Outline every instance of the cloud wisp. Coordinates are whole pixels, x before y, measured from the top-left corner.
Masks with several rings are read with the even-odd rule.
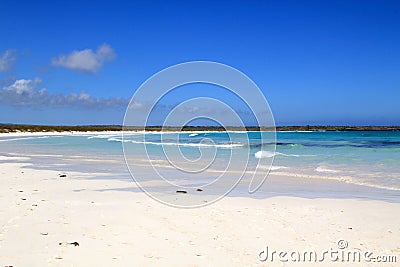
[[[50,93],[44,88],[38,89],[38,85],[42,82],[40,78],[35,78],[34,80],[24,79],[17,80],[12,84],[1,89],[0,90],[0,104],[23,107],[46,108],[78,108],[95,109],[99,110],[111,108],[121,109],[125,109],[130,99],[120,98],[95,98],[86,93],[82,92],[78,94],[73,93],[68,95]]]
[[[15,62],[17,58],[17,54],[15,50],[11,49],[7,49],[0,57],[0,72],[3,72],[9,70],[13,67],[14,63]]]
[[[105,62],[109,62],[115,59],[116,55],[113,48],[107,44],[103,44],[94,52],[92,49],[76,50],[67,55],[62,55],[57,58],[52,58],[52,66],[59,66],[78,71],[90,73],[95,73],[102,67]]]

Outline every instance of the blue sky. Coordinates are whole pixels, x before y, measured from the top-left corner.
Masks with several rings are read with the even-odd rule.
[[[162,69],[179,63],[196,60],[216,61],[229,65],[245,73],[258,85],[268,100],[278,125],[326,124],[331,125],[400,125],[400,1],[335,1],[144,1],[128,3],[113,1],[68,1],[61,4],[56,1],[0,1],[0,123],[63,124],[121,124],[127,101],[146,79]],[[165,103],[173,105],[194,96],[208,96],[220,99],[232,99],[223,92],[206,86],[192,85],[176,97],[165,98]],[[242,109],[240,101],[232,100],[233,108]]]

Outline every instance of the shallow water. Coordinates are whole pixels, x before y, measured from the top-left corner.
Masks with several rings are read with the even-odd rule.
[[[232,191],[233,195],[248,195],[247,189],[251,179],[251,174],[257,171],[265,176],[271,168],[270,177],[253,197],[264,197],[274,195],[293,195],[317,197],[346,197],[375,198],[396,201],[400,195],[400,132],[366,132],[278,132],[276,136],[276,149],[274,153],[274,133],[268,132],[228,132],[159,133],[139,134],[111,134],[63,136],[21,137],[0,138],[1,153],[9,155],[27,155],[32,157],[36,167],[56,169],[63,171],[71,170],[92,173],[105,173],[109,179],[130,179],[124,160],[122,145],[127,156],[127,160],[136,177],[140,177],[141,181],[150,181],[160,179],[148,170],[155,167],[169,182],[184,186],[203,187],[218,180],[222,173],[226,173],[221,184],[215,183],[208,193],[219,194],[218,187],[231,183],[230,179],[236,180],[246,169],[243,181]]]

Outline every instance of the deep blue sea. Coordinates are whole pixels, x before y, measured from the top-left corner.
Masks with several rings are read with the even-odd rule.
[[[258,168],[266,173],[269,169],[276,187],[281,179],[286,179],[284,183],[288,185],[289,178],[288,195],[297,190],[304,191],[308,183],[316,185],[326,182],[334,185],[335,190],[325,190],[327,195],[342,186],[355,186],[356,190],[362,188],[366,191],[386,192],[396,199],[400,193],[400,131],[393,131],[319,132],[276,132],[276,144],[274,144],[275,133],[267,132],[205,132],[153,133],[80,134],[52,136],[14,137],[0,137],[0,146],[2,155],[29,156],[38,168],[54,168],[64,171],[70,170],[97,173],[107,173],[114,178],[126,179],[130,176],[125,165],[124,152],[134,174],[148,180],[153,179],[154,175],[150,175],[146,170],[149,162],[164,173],[167,178],[175,181],[200,186],[204,183],[212,183],[214,178],[211,173],[220,173],[227,170],[226,166],[230,164],[229,170],[232,174],[239,173],[244,167],[246,172],[251,172]],[[302,184],[301,189],[289,185],[297,180]],[[268,191],[268,182],[262,186],[261,191]],[[197,177],[199,173],[206,173],[200,182]],[[282,189],[274,191],[283,194]],[[314,185],[313,192],[319,190]]]

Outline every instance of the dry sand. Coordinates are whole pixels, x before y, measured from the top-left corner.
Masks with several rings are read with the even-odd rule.
[[[151,199],[144,194],[130,191],[136,185],[131,181],[92,179],[87,175],[71,172],[64,178],[59,177],[60,173],[54,170],[34,170],[19,157],[20,163],[11,163],[3,156],[0,162],[0,266],[175,266],[309,266],[310,263],[281,262],[275,255],[274,261],[259,262],[258,255],[267,245],[270,250],[300,251],[314,250],[322,255],[323,251],[331,249],[338,250],[337,240],[345,240],[348,244],[347,250],[372,251],[374,255],[395,255],[398,262],[378,266],[396,266],[400,261],[400,204],[370,200],[340,199],[308,199],[289,197],[275,197],[259,200],[247,198],[227,197],[212,205],[195,209],[179,209],[166,206]],[[333,263],[326,258],[322,266],[353,266],[354,263]],[[360,260],[359,266],[379,265]],[[188,193],[177,197],[191,197]],[[78,242],[78,247],[71,243]]]

